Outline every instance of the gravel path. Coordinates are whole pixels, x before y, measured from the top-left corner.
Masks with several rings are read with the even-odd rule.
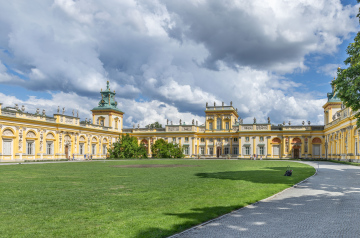
[[[243,208],[207,223],[188,230],[172,237],[182,238],[185,237],[219,237],[223,238],[228,237],[360,237],[360,167],[326,162],[320,162],[320,168],[317,174],[298,186],[288,189],[274,197],[270,198],[250,206]],[[311,162],[306,163],[317,168],[317,163]]]

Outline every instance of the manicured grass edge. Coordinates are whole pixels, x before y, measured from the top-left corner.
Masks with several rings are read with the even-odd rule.
[[[172,235],[167,238],[173,238],[177,237],[177,236],[192,230],[199,228],[208,224],[219,220],[225,217],[235,213],[249,206],[252,206],[259,203],[272,199],[277,196],[283,193],[288,190],[296,187],[302,183],[315,176],[316,174],[317,176],[317,169],[313,166],[315,169],[315,173],[311,176],[297,183],[292,186],[281,191],[269,197],[263,199],[254,203],[244,206],[238,209],[232,211],[228,213],[215,218],[205,222],[197,225],[178,233]],[[294,162],[301,163],[301,162],[294,161]]]

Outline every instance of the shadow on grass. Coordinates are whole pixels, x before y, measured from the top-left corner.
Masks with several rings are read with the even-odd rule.
[[[293,176],[289,177],[284,176],[287,167],[268,167],[261,170],[255,170],[235,171],[231,171],[208,173],[200,173],[194,174],[200,178],[213,179],[240,180],[247,181],[255,183],[280,184],[293,184],[293,182],[298,180],[303,177],[304,179],[310,176],[314,173],[313,168],[297,168],[293,169]]]
[[[226,207],[224,206],[218,206],[216,207],[210,207],[191,209],[191,212],[183,213],[165,213],[165,215],[172,216],[176,216],[180,218],[187,219],[187,221],[177,225],[173,225],[171,229],[152,228],[139,232],[135,237],[139,238],[158,237],[167,237],[185,230],[190,228],[194,226],[228,213],[232,211],[240,208],[241,207],[231,206]]]

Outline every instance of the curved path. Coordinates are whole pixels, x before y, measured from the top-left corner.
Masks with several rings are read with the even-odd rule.
[[[223,237],[221,238],[230,237],[360,237],[360,167],[326,162],[320,162],[319,170],[317,174],[295,187],[286,190],[273,197],[243,208],[174,236],[179,238],[188,237]],[[317,168],[317,162],[305,162]]]

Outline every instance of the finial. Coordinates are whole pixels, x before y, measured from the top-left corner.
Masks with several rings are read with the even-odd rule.
[[[102,89],[101,87],[101,91],[102,93]]]
[[[114,92],[115,94],[115,89]]]
[[[338,67],[338,71],[339,70],[342,68]]]

